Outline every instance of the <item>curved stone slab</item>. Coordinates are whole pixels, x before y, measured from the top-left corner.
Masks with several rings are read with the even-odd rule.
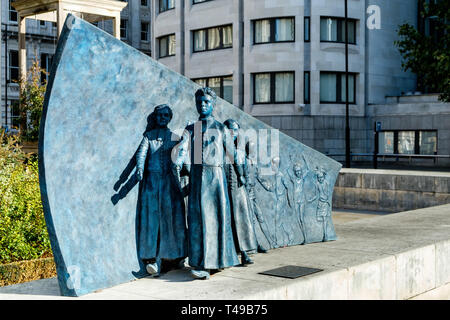
[[[61,293],[68,296],[77,296],[139,278],[145,275],[137,253],[137,205],[140,188],[134,178],[135,154],[147,125],[147,118],[156,105],[168,103],[175,112],[170,127],[175,131],[198,119],[194,97],[198,85],[85,21],[69,15],[58,44],[45,101],[39,141],[40,183],[45,216],[55,259]],[[270,234],[269,239],[264,245],[269,248],[323,241],[325,224],[328,240],[335,240],[335,234],[330,213],[323,219],[318,219],[319,213],[330,209],[333,189],[341,164],[279,132],[279,140],[282,176],[261,175],[261,182],[256,185],[257,201]],[[285,200],[291,190],[289,185],[293,162],[304,158],[308,169],[304,177],[304,195],[307,200],[304,209],[304,230],[299,229],[296,209]],[[217,120],[222,122],[230,118],[237,120],[243,129],[271,129],[270,127],[223,100],[219,99],[214,113]],[[327,173],[325,186],[320,192],[315,169],[318,165]],[[280,196],[265,187],[278,185],[284,180],[285,194]],[[320,193],[329,200],[320,212]],[[264,233],[257,227],[257,236],[264,243]]]

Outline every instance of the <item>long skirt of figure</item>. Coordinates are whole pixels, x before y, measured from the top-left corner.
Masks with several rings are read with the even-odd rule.
[[[172,260],[185,258],[187,255],[187,243],[184,200],[182,196],[171,177],[160,172],[149,172],[142,182],[140,197],[139,228],[138,245],[139,251],[139,255],[142,260],[155,260],[159,261],[162,259]]]

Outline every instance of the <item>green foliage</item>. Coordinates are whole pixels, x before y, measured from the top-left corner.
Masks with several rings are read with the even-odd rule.
[[[51,256],[51,251],[50,244],[44,218],[39,186],[37,161],[23,153],[18,144],[18,138],[11,136],[6,136],[4,132],[0,132],[0,246],[0,264],[24,260],[28,260]]]
[[[403,59],[403,68],[405,71],[409,70],[417,74],[420,89],[440,94],[440,101],[450,102],[450,1],[444,0],[428,4],[424,3],[424,8],[420,14],[434,27],[430,35],[425,35],[409,24],[405,24],[401,25],[398,33],[401,39],[395,42]]]
[[[33,62],[32,66],[28,72],[28,80],[22,79],[19,82],[21,90],[19,110],[20,114],[19,120],[21,124],[21,130],[22,138],[27,141],[37,141],[39,134],[39,127],[47,84],[41,84],[41,74],[46,72],[45,70],[41,69],[38,61],[36,58]]]

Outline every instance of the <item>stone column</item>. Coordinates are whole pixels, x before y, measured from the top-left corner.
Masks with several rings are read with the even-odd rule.
[[[65,22],[66,16],[67,18],[67,13],[64,9],[64,7],[62,3],[60,2],[58,2],[57,7],[57,35],[58,39],[62,32],[63,27]]]
[[[26,42],[26,18],[24,17],[19,16],[18,26],[19,30],[18,42],[19,54],[19,79],[21,79],[26,76],[27,72],[27,63]]]
[[[116,38],[120,40],[121,39],[120,34],[121,19],[120,12],[118,15],[113,18],[113,33]]]

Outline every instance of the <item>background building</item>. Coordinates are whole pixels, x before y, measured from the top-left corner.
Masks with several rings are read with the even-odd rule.
[[[1,66],[0,70],[1,74],[1,123],[4,127],[6,123],[9,128],[18,126],[18,109],[17,105],[19,98],[19,85],[15,82],[19,77],[18,34],[18,14],[11,5],[12,0],[0,0],[1,10],[1,28],[2,32],[1,59]],[[130,0],[128,6],[122,11],[121,18],[121,39],[141,51],[149,55],[151,51],[150,24],[150,0]],[[52,62],[52,58],[56,50],[57,42],[57,36],[56,23],[31,19],[27,19],[26,34],[27,60],[27,69],[31,66],[33,60],[37,59],[43,69],[49,70]],[[112,20],[104,20],[94,24],[112,34],[113,32],[113,24]],[[47,79],[48,75],[42,74],[42,80]]]
[[[129,4],[122,12],[121,39],[196,82],[214,88],[220,96],[252,115],[319,151],[335,156],[337,160],[342,160],[345,149],[345,67],[344,0],[128,0]],[[436,95],[424,95],[417,91],[416,75],[402,71],[400,54],[394,45],[399,25],[406,22],[419,27],[425,32],[432,32],[429,21],[419,18],[419,0],[348,0],[349,12],[349,82],[351,150],[355,154],[370,154],[375,150],[374,123],[381,122],[379,153],[420,154],[450,154],[450,106],[437,101]],[[17,14],[10,6],[10,0],[1,0],[3,36],[1,54],[1,116],[3,126],[7,113],[9,126],[17,124],[17,108],[5,107],[5,99],[9,107],[19,98],[18,85],[12,82],[18,75],[17,36]],[[42,67],[49,68],[56,46],[56,27],[50,22],[28,20],[27,25],[28,67],[35,56],[39,59]],[[380,28],[370,29],[366,24],[373,13],[369,9],[373,5],[380,9]],[[97,26],[111,33],[113,29],[112,21],[98,21]],[[421,160],[421,164],[436,164],[431,160]],[[449,160],[439,160],[441,165],[450,165]],[[353,160],[370,160],[365,156]]]
[[[304,0],[300,1],[280,0],[160,0],[152,2],[152,56],[160,62],[201,84],[215,88],[220,96],[263,121],[322,152],[330,154],[343,154],[345,150],[345,21],[344,0]],[[390,153],[425,154],[431,153],[450,154],[449,132],[450,128],[450,106],[437,101],[435,96],[420,96],[416,91],[416,75],[402,71],[400,54],[394,44],[399,25],[406,23],[417,26],[419,22],[418,0],[386,0],[374,1],[348,0],[349,32],[349,86],[351,141],[351,152],[358,154],[374,152],[374,122],[381,122],[380,144],[380,149]],[[370,29],[366,23],[371,15],[370,4],[380,9],[381,24],[379,29]]]

